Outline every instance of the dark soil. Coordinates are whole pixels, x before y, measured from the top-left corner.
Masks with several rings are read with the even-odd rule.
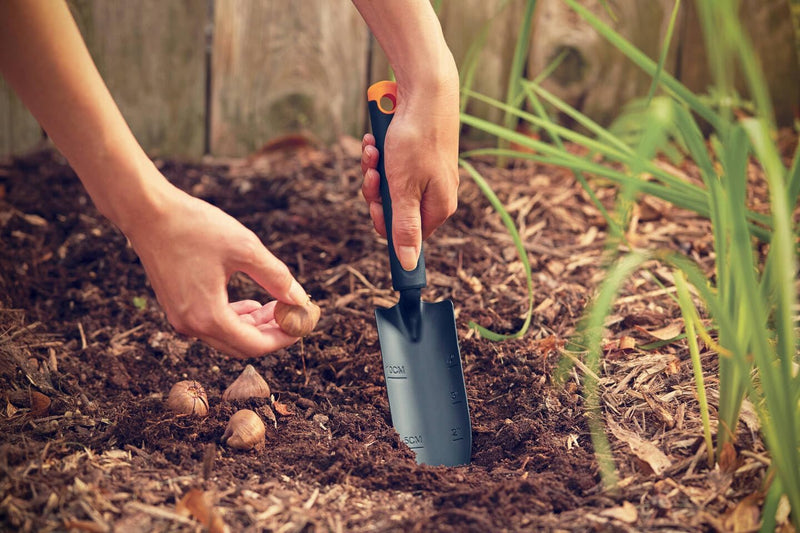
[[[384,243],[373,230],[359,192],[358,150],[350,141],[326,150],[302,145],[290,150],[264,152],[244,161],[156,162],[176,185],[222,208],[254,231],[291,269],[323,310],[316,332],[290,347],[256,360],[233,360],[196,340],[175,333],[156,302],[137,257],[122,234],[97,212],[74,174],[59,156],[47,150],[0,166],[0,385],[4,401],[0,420],[0,525],[7,530],[36,531],[223,531],[297,531],[721,530],[739,501],[758,493],[766,470],[758,460],[764,449],[752,428],[742,425],[737,468],[708,471],[687,352],[680,342],[644,350],[661,328],[675,324],[680,315],[676,304],[652,280],[663,272],[658,264],[630,281],[611,320],[602,379],[604,410],[622,431],[609,433],[621,482],[616,492],[603,491],[579,391],[583,372],[575,367],[563,385],[553,383],[554,371],[603,271],[606,234],[603,219],[568,172],[523,163],[507,170],[476,162],[520,227],[534,272],[534,319],[524,338],[499,343],[481,339],[467,326],[470,320],[505,334],[521,327],[528,304],[523,266],[499,217],[467,175],[462,176],[459,211],[425,244],[430,286],[422,294],[427,302],[449,297],[455,304],[474,438],[471,465],[451,468],[419,466],[392,428],[373,313],[375,306],[393,304]],[[680,249],[710,269],[710,237],[707,222],[648,199],[637,212],[639,243]],[[220,442],[234,408],[247,406],[266,416],[267,447],[239,453]],[[194,378],[205,386],[211,408],[207,417],[177,417],[166,410],[163,402],[173,382]],[[251,400],[234,406],[221,402],[221,394],[249,362],[270,384],[275,402]],[[631,432],[666,453],[670,466],[655,470],[626,437]],[[231,299],[270,297],[243,275],[230,280]],[[707,381],[713,396],[715,355],[706,351]],[[611,206],[615,190],[598,184],[598,195]],[[205,498],[199,508],[185,502],[199,488]]]

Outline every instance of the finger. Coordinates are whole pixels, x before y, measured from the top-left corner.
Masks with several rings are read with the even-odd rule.
[[[375,138],[371,133],[366,133],[362,138],[362,151],[367,145],[375,146],[376,143]]]
[[[370,168],[364,174],[364,178],[362,184],[362,195],[367,202],[368,203],[381,202],[380,191],[380,176],[376,169]]]
[[[244,323],[256,326],[256,319],[250,314],[263,307],[261,303],[253,300],[243,300],[241,301],[231,302],[229,305],[231,309],[235,312]]]
[[[370,216],[373,222],[373,226],[378,233],[385,238],[387,237],[383,207],[380,203],[373,202],[369,204]]]
[[[274,320],[274,311],[277,301],[273,301],[268,303],[260,308],[252,312],[249,316],[251,316],[255,322],[256,325],[258,326],[269,323]]]
[[[362,149],[361,166],[362,174],[366,173],[367,169],[373,169],[377,167],[379,158],[379,152],[377,148],[373,145],[367,145]]]
[[[257,325],[255,319],[249,314],[241,314],[237,316],[239,317],[239,319],[246,324],[250,325],[255,326]]]
[[[276,326],[269,328],[264,328],[247,324],[238,319],[237,315],[228,309],[229,313],[224,314],[214,331],[199,336],[206,342],[232,356],[243,358],[258,357],[293,344],[298,339],[288,335]]]
[[[240,315],[248,314],[262,307],[261,303],[254,300],[242,300],[240,301],[236,301],[229,304],[233,311]]]
[[[258,326],[269,321],[274,320],[274,309],[277,302],[271,301],[264,305],[251,300],[235,302],[230,304],[231,309],[238,313],[239,319],[249,325]]]

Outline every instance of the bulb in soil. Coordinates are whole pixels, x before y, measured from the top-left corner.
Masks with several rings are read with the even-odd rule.
[[[179,414],[190,415],[194,414],[204,416],[208,413],[208,403],[206,393],[201,384],[196,381],[190,380],[184,380],[174,384],[169,393],[167,400],[167,407],[174,412]]]
[[[265,435],[266,429],[264,424],[260,417],[254,411],[247,409],[236,411],[231,417],[221,440],[228,446],[240,450],[249,450],[265,443]]]
[[[300,306],[287,304],[279,301],[276,305],[274,312],[276,321],[283,331],[289,335],[295,337],[302,337],[308,335],[315,327],[320,317],[320,308],[310,300],[304,305]]]
[[[252,398],[269,398],[271,393],[270,389],[267,383],[259,373],[255,370],[253,366],[248,364],[240,375],[224,392],[222,396],[223,401],[246,400]]]

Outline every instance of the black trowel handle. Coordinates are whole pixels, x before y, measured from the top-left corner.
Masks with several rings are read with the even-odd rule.
[[[392,205],[384,167],[384,143],[386,134],[394,113],[397,94],[396,83],[387,81],[374,83],[368,90],[368,103],[372,129],[380,155],[377,167],[380,177],[380,191],[388,240],[388,248],[393,288],[398,291],[422,288],[426,286],[426,273],[423,253],[421,252],[417,266],[411,271],[404,270],[397,257],[392,239]],[[391,103],[391,107],[386,109],[385,103]]]

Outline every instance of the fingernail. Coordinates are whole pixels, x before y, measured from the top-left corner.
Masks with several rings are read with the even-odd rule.
[[[413,270],[417,266],[418,258],[417,251],[415,247],[411,246],[398,246],[398,258],[404,270],[409,271]]]
[[[289,297],[295,305],[305,305],[309,300],[309,296],[302,287],[296,280],[293,280],[289,290]]]

